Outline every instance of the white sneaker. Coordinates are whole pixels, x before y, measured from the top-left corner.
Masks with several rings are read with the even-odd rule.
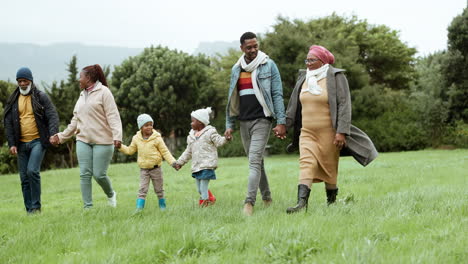
[[[113,196],[109,198],[108,199],[108,203],[110,206],[115,208],[117,206],[117,202],[116,197],[117,194],[114,190]]]

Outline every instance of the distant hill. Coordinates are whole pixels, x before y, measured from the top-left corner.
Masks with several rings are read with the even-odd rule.
[[[77,43],[66,43],[47,45],[42,45],[19,43],[0,43],[0,80],[9,80],[15,83],[15,77],[17,69],[23,66],[27,66],[32,70],[35,82],[42,86],[42,81],[50,85],[54,80],[59,81],[67,77],[66,65],[70,60],[73,55],[77,55],[79,69],[92,64],[109,65],[113,66],[121,64],[122,61],[130,56],[134,56],[140,53],[143,49],[139,48],[135,48],[96,46],[90,46]]]
[[[35,82],[42,87],[43,82],[50,86],[53,81],[59,81],[67,78],[66,64],[68,63],[73,55],[77,56],[79,70],[85,66],[95,64],[116,66],[121,64],[123,60],[131,56],[137,55],[143,51],[143,48],[133,48],[106,46],[93,46],[76,43],[63,43],[47,45],[41,45],[26,43],[0,43],[0,80],[15,82],[15,77],[17,69],[21,67],[26,66],[32,70]],[[224,55],[231,48],[238,49],[239,45],[237,41],[228,42],[218,41],[216,42],[201,42],[198,47],[194,52],[194,54],[204,53],[208,56],[214,56],[218,53]]]
[[[214,56],[218,53],[222,55],[226,55],[229,49],[233,48],[234,49],[238,50],[240,45],[238,41],[227,42],[223,41],[217,41],[213,42],[200,42],[198,46],[194,52],[194,54],[197,54],[202,53],[208,56]]]

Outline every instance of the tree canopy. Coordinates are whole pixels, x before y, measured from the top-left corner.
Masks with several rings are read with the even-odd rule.
[[[140,54],[129,58],[120,65],[115,67],[112,79],[112,90],[121,114],[125,132],[132,135],[137,131],[136,119],[139,114],[146,113],[152,116],[155,122],[154,126],[166,135],[172,131],[180,131],[184,136],[190,128],[190,112],[199,108],[217,104],[216,95],[212,86],[211,77],[210,60],[203,55],[193,56],[186,53],[159,46],[147,48]]]
[[[364,20],[360,20],[355,17],[347,18],[332,14],[331,16],[305,21],[297,19],[291,20],[283,17],[279,17],[271,32],[261,35],[261,48],[275,60],[280,70],[285,87],[287,96],[295,83],[298,69],[305,69],[303,62],[311,45],[322,45],[331,51],[335,56],[336,61],[335,66],[346,70],[351,89],[360,89],[368,85],[378,84],[393,89],[409,89],[410,82],[415,76],[414,66],[416,49],[409,47],[399,39],[398,32],[383,25],[371,25]]]

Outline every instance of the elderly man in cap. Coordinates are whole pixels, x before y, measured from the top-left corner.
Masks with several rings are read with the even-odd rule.
[[[22,67],[17,72],[16,78],[18,86],[11,95],[7,102],[4,113],[4,121],[8,143],[11,155],[17,155],[18,159],[18,166],[25,208],[28,214],[40,213],[41,209],[41,188],[40,169],[46,148],[50,145],[49,141],[50,137],[58,132],[59,119],[55,107],[45,93],[37,89],[33,81],[33,76],[30,68]]]

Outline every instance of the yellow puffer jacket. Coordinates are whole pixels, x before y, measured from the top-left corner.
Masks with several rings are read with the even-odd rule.
[[[156,165],[161,166],[163,158],[171,165],[176,161],[175,159],[169,151],[162,138],[160,133],[154,130],[153,129],[153,134],[147,139],[143,139],[141,132],[142,131],[138,131],[135,136],[133,136],[130,146],[122,145],[119,151],[127,155],[132,155],[138,151],[138,157],[137,161],[140,168],[147,169],[151,169]]]

